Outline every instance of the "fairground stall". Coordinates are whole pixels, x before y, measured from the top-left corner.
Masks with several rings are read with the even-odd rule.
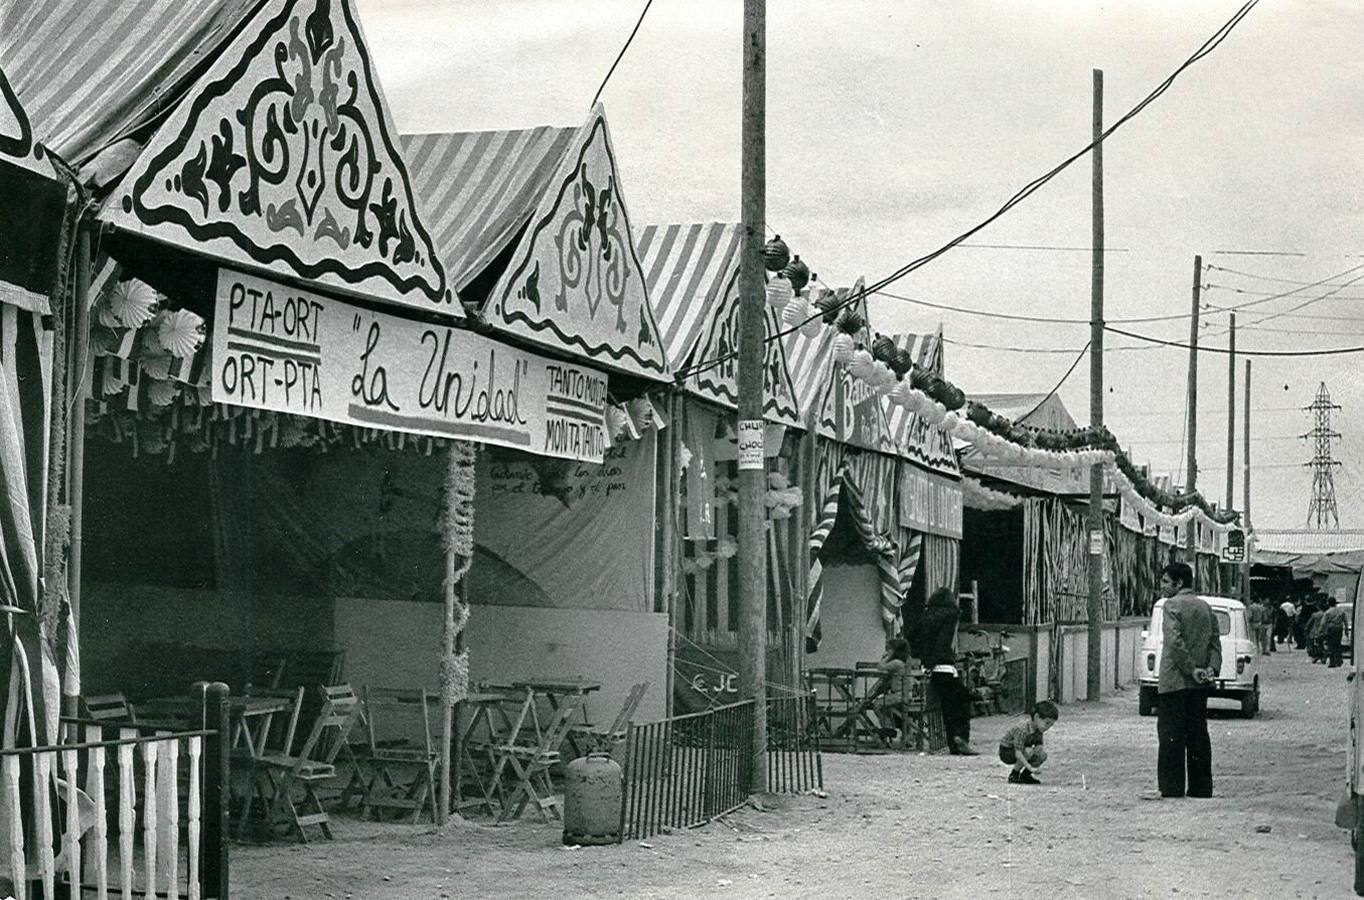
[[[663,515],[660,549],[661,588],[671,615],[672,692],[678,712],[732,702],[738,695],[737,631],[739,622],[737,444],[735,417],[738,399],[736,350],[739,327],[739,226],[723,222],[683,225],[649,225],[640,232],[640,252],[665,349],[678,368],[681,391],[670,410],[675,427],[672,441],[661,448],[660,470],[672,473],[671,495],[677,499]],[[797,691],[800,652],[799,603],[804,535],[801,515],[794,514],[802,501],[803,433],[792,374],[779,333],[779,302],[798,303],[788,274],[775,276],[768,292],[764,370],[764,456],[766,463],[767,672],[770,691]]]

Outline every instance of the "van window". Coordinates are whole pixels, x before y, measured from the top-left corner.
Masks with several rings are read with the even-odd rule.
[[[1231,632],[1231,619],[1228,611],[1220,610],[1213,610],[1218,626],[1219,634],[1226,635]]]

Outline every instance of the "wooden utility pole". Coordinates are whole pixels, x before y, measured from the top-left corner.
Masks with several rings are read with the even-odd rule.
[[[1234,501],[1234,463],[1236,404],[1235,375],[1236,369],[1236,317],[1234,312],[1230,314],[1228,388],[1228,420],[1225,506],[1226,510],[1232,510]]]
[[[1242,565],[1242,602],[1249,604],[1250,598],[1251,513],[1250,508],[1251,498],[1250,427],[1251,397],[1251,360],[1247,359],[1245,363],[1244,386],[1245,403],[1243,419],[1244,436],[1243,441],[1243,502],[1242,527],[1245,538],[1245,547]]]
[[[741,695],[754,701],[752,743],[748,770],[751,793],[766,793],[766,639],[765,466],[763,433],[765,308],[764,230],[765,214],[765,0],[744,0],[744,33],[742,98],[740,311],[738,376],[739,500],[738,550],[740,591],[738,642]]]
[[[1103,71],[1096,68],[1093,72],[1092,161],[1092,251],[1090,369],[1090,422],[1095,427],[1103,424],[1104,250],[1102,142],[1103,128]],[[1088,586],[1087,699],[1094,702],[1100,699],[1102,676],[1102,577],[1104,530],[1103,490],[1104,466],[1096,463],[1090,471],[1088,522]]]
[[[1187,472],[1185,492],[1190,493],[1196,489],[1197,475],[1196,469],[1197,413],[1197,364],[1201,287],[1201,256],[1195,256],[1192,294],[1192,309],[1190,329],[1189,365],[1187,395],[1188,407],[1188,427]],[[1187,528],[1189,561],[1194,573],[1194,588],[1198,589],[1197,568],[1197,519],[1190,519]]]

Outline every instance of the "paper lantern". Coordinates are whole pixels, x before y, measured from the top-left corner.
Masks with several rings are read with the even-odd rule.
[[[823,334],[828,325],[817,314],[817,309],[812,306],[807,311],[808,315],[804,323],[800,325],[799,330],[802,335],[811,339],[817,339]]]
[[[869,352],[864,349],[857,349],[852,354],[848,363],[848,372],[862,381],[869,381],[874,370],[874,362]]]
[[[806,318],[815,314],[810,308],[808,296],[802,294],[795,297],[781,311],[781,321],[784,329],[794,329],[799,328]]]
[[[852,358],[855,348],[855,343],[851,335],[843,332],[834,337],[832,344],[832,354],[835,362],[840,365],[847,365]]]
[[[899,381],[892,389],[889,396],[891,401],[902,407],[908,409],[911,402],[912,390],[907,382]]]
[[[897,348],[895,346],[894,341],[887,336],[878,334],[872,342],[872,354],[878,360],[889,363],[892,360]]]
[[[794,292],[792,282],[785,277],[779,274],[768,282],[766,286],[766,298],[768,305],[779,311],[786,307],[793,300]]]
[[[771,272],[778,272],[785,268],[791,260],[790,249],[778,234],[765,244],[764,251],[764,264],[766,269]]]
[[[866,319],[853,308],[844,308],[839,314],[834,325],[842,332],[852,335],[856,335],[866,327]]]
[[[812,278],[808,265],[802,262],[799,255],[795,255],[789,264],[782,268],[781,274],[787,277],[797,292],[806,286]]]

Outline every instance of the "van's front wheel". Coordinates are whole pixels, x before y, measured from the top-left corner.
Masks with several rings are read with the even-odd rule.
[[[1157,689],[1154,687],[1143,685],[1139,687],[1139,715],[1144,716],[1149,716],[1154,713],[1157,700]]]

